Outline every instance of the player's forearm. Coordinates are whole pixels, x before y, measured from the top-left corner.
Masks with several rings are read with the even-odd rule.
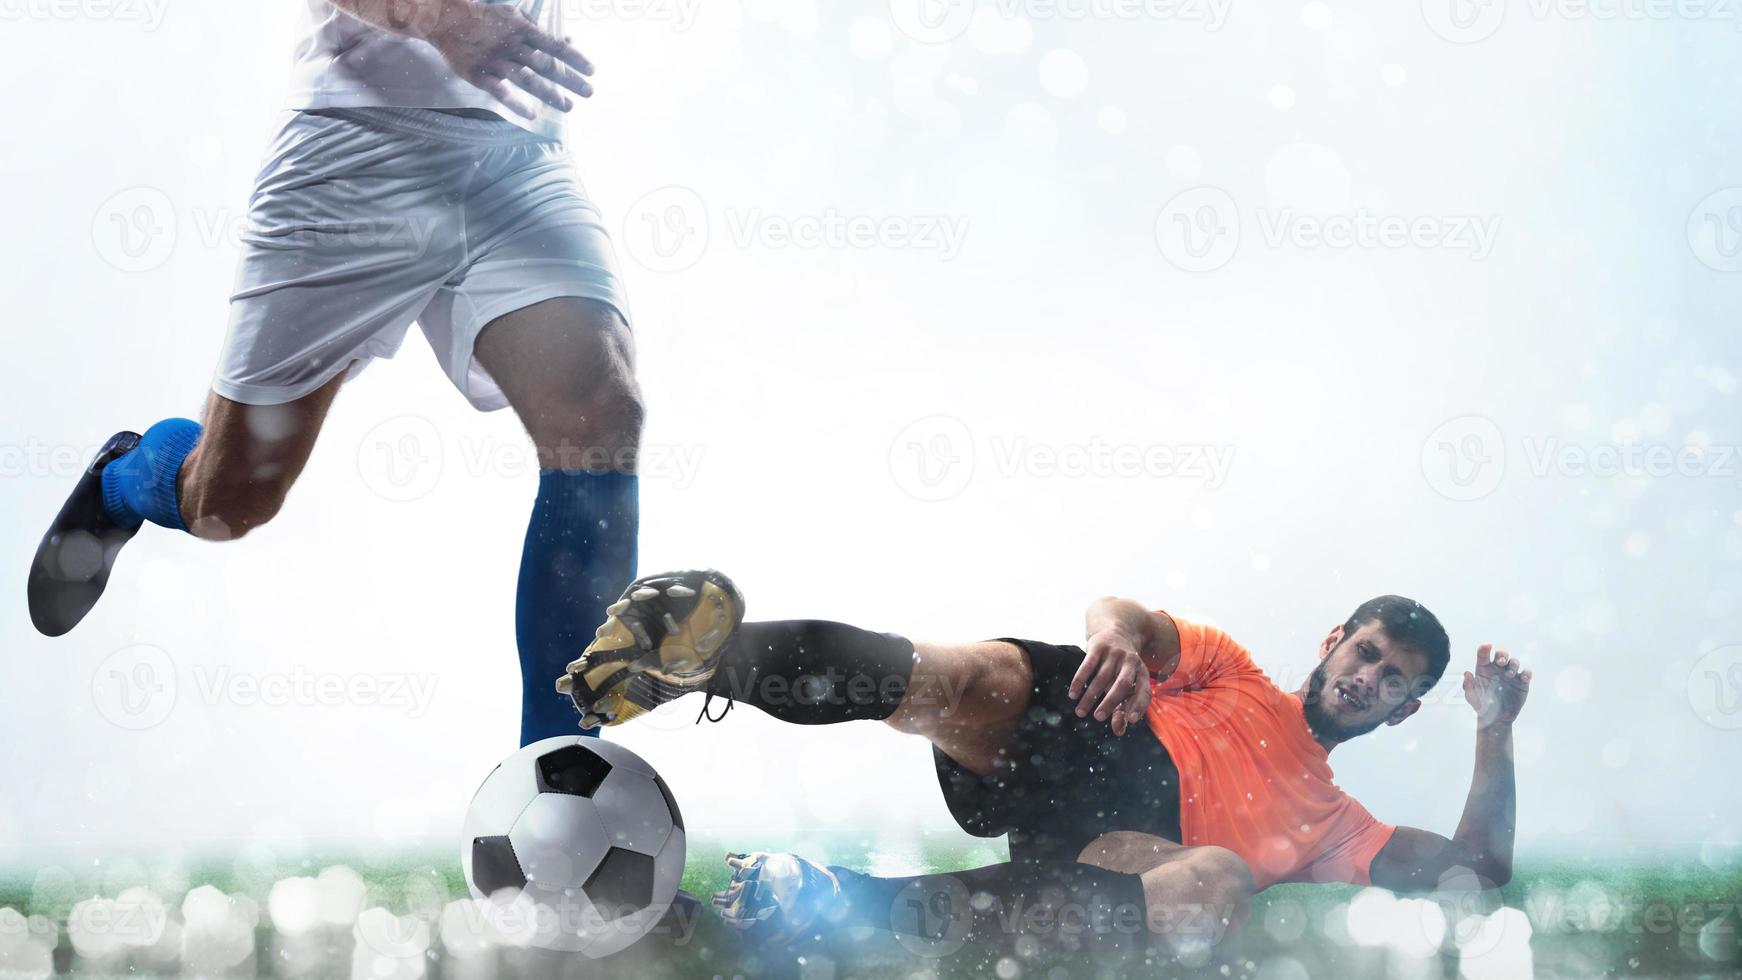
[[[1088,608],[1085,619],[1085,636],[1090,637],[1110,627],[1120,629],[1138,650],[1143,650],[1154,640],[1154,625],[1149,611],[1135,601],[1108,596],[1095,600]]]
[[[1499,885],[1511,879],[1516,812],[1512,730],[1510,724],[1492,724],[1478,729],[1475,763],[1471,789],[1463,815],[1454,837],[1475,863],[1477,872]]]
[[[476,5],[472,0],[331,0],[334,6],[346,13],[373,26],[396,34],[425,40],[471,16]]]
[[[1085,618],[1085,637],[1092,638],[1102,631],[1112,629],[1123,635],[1132,649],[1138,652],[1147,670],[1153,675],[1165,675],[1172,670],[1177,660],[1178,644],[1169,627],[1168,636],[1163,636],[1156,616],[1138,602],[1107,596],[1096,600],[1088,608]]]

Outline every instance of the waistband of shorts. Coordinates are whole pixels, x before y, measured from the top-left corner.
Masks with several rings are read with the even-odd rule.
[[[302,110],[310,114],[336,116],[374,127],[444,142],[484,145],[502,145],[557,142],[504,119],[488,119],[431,109],[381,106],[325,108]]]

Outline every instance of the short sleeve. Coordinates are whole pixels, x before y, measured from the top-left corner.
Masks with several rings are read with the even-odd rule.
[[[1180,655],[1178,664],[1172,673],[1158,682],[1156,689],[1162,692],[1202,689],[1229,675],[1258,670],[1249,652],[1221,630],[1209,625],[1191,622],[1175,614],[1157,610],[1159,614],[1167,616],[1175,623],[1180,639]]]
[[[1346,797],[1346,806],[1337,823],[1347,825],[1341,828],[1335,843],[1305,870],[1305,880],[1316,882],[1339,882],[1360,885],[1370,885],[1370,867],[1373,860],[1389,841],[1396,829],[1395,825],[1380,822],[1356,800]]]

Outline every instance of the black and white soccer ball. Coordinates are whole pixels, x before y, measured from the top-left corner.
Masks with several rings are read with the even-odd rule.
[[[462,862],[472,893],[503,918],[518,924],[505,930],[540,948],[598,957],[621,951],[659,922],[676,895],[685,862],[685,835],[681,815],[669,788],[648,763],[622,746],[592,736],[557,736],[528,745],[505,759],[486,778],[472,800],[464,826]]]

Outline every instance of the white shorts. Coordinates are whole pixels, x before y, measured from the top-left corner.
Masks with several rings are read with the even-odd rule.
[[[247,404],[276,405],[307,395],[341,373],[360,371],[372,358],[393,356],[413,320],[419,323],[448,377],[474,406],[488,411],[507,405],[499,388],[472,356],[476,337],[492,319],[547,299],[578,296],[611,305],[628,322],[628,312],[610,243],[597,210],[586,198],[566,148],[507,122],[416,109],[365,108],[293,113],[278,133],[252,195],[229,327],[212,388],[222,396]]]

